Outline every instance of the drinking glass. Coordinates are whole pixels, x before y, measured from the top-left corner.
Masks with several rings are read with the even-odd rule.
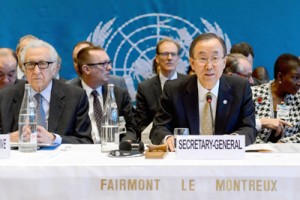
[[[178,135],[182,136],[186,136],[189,135],[189,129],[187,128],[175,128],[173,133],[174,137],[174,145],[176,149],[176,139]]]

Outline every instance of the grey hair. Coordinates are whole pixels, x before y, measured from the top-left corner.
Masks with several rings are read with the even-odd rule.
[[[21,61],[23,69],[24,70],[25,55],[28,49],[32,48],[36,48],[43,47],[48,48],[50,51],[50,58],[52,62],[57,62],[58,55],[57,52],[53,46],[46,42],[42,40],[31,40],[28,45],[22,50],[21,55]],[[51,70],[53,70],[55,69],[55,65],[51,65]]]
[[[30,34],[28,35],[26,35],[20,38],[17,45],[16,49],[16,53],[19,54],[20,52],[18,51],[22,50],[20,48],[21,43],[25,40],[38,40],[38,38]]]

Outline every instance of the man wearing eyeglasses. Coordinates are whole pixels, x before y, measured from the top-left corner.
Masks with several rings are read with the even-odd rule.
[[[254,81],[252,77],[252,65],[244,55],[237,53],[232,53],[227,55],[227,59],[224,71],[223,73],[228,75],[233,76],[235,75],[247,80],[248,80],[251,85],[255,84],[254,83]]]
[[[253,67],[254,59],[254,51],[250,44],[249,44],[245,42],[239,42],[241,43],[234,44],[230,50],[230,53],[235,55],[237,54],[241,54],[246,57],[247,61],[251,64],[250,65],[247,63],[244,65],[240,65],[240,66],[236,74],[242,78],[243,78],[247,79],[250,83],[251,87],[252,86],[263,84],[259,80],[253,77],[252,76]]]
[[[37,125],[37,139],[38,143],[54,144],[69,143],[92,143],[91,132],[91,126],[88,114],[88,101],[84,90],[66,84],[54,79],[55,70],[57,58],[57,51],[49,44],[40,40],[33,40],[21,51],[21,61],[23,65],[25,75],[28,82],[32,88],[33,98],[43,111],[44,115],[36,118],[43,123]],[[18,118],[23,97],[25,85],[20,83],[4,89],[0,91],[0,132],[5,134],[10,133],[11,142],[18,142]]]
[[[153,121],[153,127],[150,134],[151,141],[155,144],[166,143],[170,151],[174,151],[174,143],[173,132],[174,128],[189,128],[190,135],[221,135],[225,134],[236,135],[245,135],[246,145],[253,143],[257,133],[255,127],[255,111],[249,82],[243,79],[236,77],[222,76],[226,61],[226,48],[224,40],[212,33],[205,33],[196,37],[191,44],[189,52],[190,56],[189,60],[192,68],[196,74],[185,79],[166,82],[161,99],[161,106]]]
[[[69,80],[65,82],[72,85],[77,82],[81,79],[80,74],[78,70],[77,57],[78,52],[82,49],[86,47],[90,47],[95,45],[94,44],[88,41],[80,41],[74,46],[72,55],[73,59],[73,62],[74,68],[78,76],[70,80]],[[121,87],[125,89],[127,89],[127,86],[123,77],[115,75],[110,75],[109,83],[111,83],[117,86]]]
[[[110,77],[110,72],[112,68],[112,63],[108,55],[103,48],[95,46],[87,47],[79,51],[77,57],[78,71],[80,74],[81,80],[78,80],[72,84],[78,86],[85,89],[87,95],[89,100],[89,114],[92,124],[92,138],[95,143],[100,143],[100,127],[99,123],[102,123],[97,118],[98,106],[102,110],[107,94],[107,85],[109,81]],[[135,142],[136,140],[136,125],[133,113],[132,112],[132,102],[127,89],[122,88],[115,85],[114,90],[115,97],[118,109],[119,116],[124,116],[126,123],[126,134],[120,136],[121,141],[128,140]]]
[[[176,72],[177,65],[178,65],[180,49],[180,45],[175,41],[170,38],[165,38],[158,42],[156,49],[156,55],[155,59],[158,66],[159,64],[160,71],[157,75],[151,78],[140,83],[138,87],[136,98],[136,120],[138,125],[139,131],[138,137],[140,138],[142,131],[152,122],[155,115],[158,110],[160,98],[165,82],[169,80],[173,80],[179,78],[183,78],[187,76]]]

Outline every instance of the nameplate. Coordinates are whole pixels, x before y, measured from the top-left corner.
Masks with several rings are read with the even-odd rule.
[[[11,152],[10,145],[10,139],[8,134],[0,134],[0,158],[9,158],[10,156],[10,150]]]
[[[187,136],[177,136],[176,145],[176,153],[178,159],[214,159],[218,160],[222,159],[240,159],[244,158],[245,154],[245,136],[239,135],[213,135],[209,136],[195,135],[191,135]]]

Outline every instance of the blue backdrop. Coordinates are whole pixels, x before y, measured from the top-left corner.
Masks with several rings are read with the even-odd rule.
[[[216,32],[227,41],[228,49],[234,43],[245,41],[253,46],[255,53],[254,66],[262,65],[267,67],[273,79],[273,65],[276,58],[283,53],[300,54],[300,42],[298,38],[300,34],[299,20],[300,1],[292,0],[262,0],[231,0],[227,1],[187,0],[116,0],[112,1],[96,0],[74,1],[48,0],[39,1],[35,0],[9,0],[1,2],[0,11],[1,15],[0,24],[0,47],[6,47],[15,48],[19,38],[27,34],[32,34],[52,44],[61,56],[63,61],[63,67],[61,74],[64,78],[69,79],[76,76],[72,63],[72,48],[79,41],[88,39],[104,47],[107,51],[115,65],[112,73],[124,76],[133,96],[137,83],[151,75],[151,61],[154,56],[155,43],[164,36],[170,36],[180,42],[183,48],[181,56],[179,71],[184,71],[187,64],[187,53],[189,44],[193,37],[202,32]]]

